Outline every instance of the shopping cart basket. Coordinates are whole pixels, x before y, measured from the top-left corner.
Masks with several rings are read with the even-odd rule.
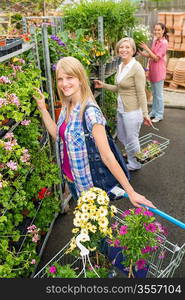
[[[159,235],[161,242],[157,250],[158,251],[153,252],[148,262],[148,268],[146,273],[145,271],[144,277],[149,277],[162,278],[173,277],[175,271],[180,265],[185,254],[185,244],[179,246],[167,240],[166,236]],[[86,277],[86,265],[88,264],[95,273],[99,277],[91,262],[91,258],[89,256],[89,250],[82,245],[81,244],[82,249],[80,253],[80,256],[76,257],[70,254],[66,254],[66,250],[68,249],[70,242],[56,254],[38,273],[34,275],[34,278],[42,278],[47,276],[46,268],[50,266],[55,262],[57,262],[63,265],[69,264],[72,268],[78,270],[78,277]],[[165,219],[182,228],[185,229],[185,223],[184,223],[165,213],[157,209],[147,207],[149,210]],[[124,225],[124,221],[120,216],[124,213],[119,208],[114,218],[114,220]],[[161,253],[165,253],[165,257],[161,259],[160,257]],[[121,276],[119,271],[119,277],[125,277],[125,272]],[[116,267],[116,262],[114,258],[114,263]],[[123,196],[128,197],[126,193]]]
[[[137,149],[136,146],[131,143],[127,145],[126,150],[126,151],[133,152],[133,153],[138,161],[143,165],[145,165],[154,160],[164,155],[165,154],[164,150],[166,149],[169,144],[170,140],[161,136],[151,133],[149,133],[139,138],[140,150]]]

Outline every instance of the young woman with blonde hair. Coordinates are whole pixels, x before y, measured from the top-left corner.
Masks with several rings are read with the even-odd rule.
[[[87,104],[94,104],[85,111],[85,117],[88,129],[91,132],[100,153],[102,159],[104,163],[128,194],[132,204],[137,207],[143,204],[154,207],[152,203],[143,196],[134,191],[122,169],[115,158],[109,146],[106,134],[105,127],[106,121],[102,113],[93,96],[89,86],[88,79],[85,70],[80,61],[73,57],[64,57],[57,62],[56,73],[57,86],[59,97],[61,98],[63,105],[57,124],[52,119],[46,107],[44,96],[39,90],[40,98],[36,98],[37,104],[46,127],[50,134],[57,143],[60,157],[62,171],[67,181],[72,195],[75,200],[79,197],[82,191],[87,190],[93,186],[93,183],[90,170],[82,121],[82,114]]]

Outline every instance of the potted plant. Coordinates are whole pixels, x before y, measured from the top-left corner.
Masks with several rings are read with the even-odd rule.
[[[143,164],[150,161],[151,160],[157,157],[162,153],[161,149],[160,144],[158,141],[154,140],[152,142],[148,143],[148,145],[142,148],[141,151],[135,153],[135,156],[138,161],[142,164]]]
[[[160,223],[155,220],[154,214],[145,208],[135,208],[124,211],[121,215],[120,218],[116,220],[116,222],[112,224],[113,235],[113,239],[107,239],[108,247],[106,253],[111,260],[114,265],[129,277],[146,277],[149,265],[149,261],[151,256],[160,246],[164,239],[161,238],[160,235],[167,235],[167,230]]]
[[[112,236],[111,220],[116,212],[117,210],[115,206],[110,204],[110,200],[106,192],[99,188],[93,187],[87,191],[83,191],[77,202],[77,205],[74,211],[75,216],[73,220],[74,228],[71,230],[74,235],[66,252],[67,253],[74,253],[79,255],[79,250],[76,243],[76,236],[81,233],[87,234],[89,237],[89,239],[83,239],[83,244],[89,251],[94,252],[100,248],[101,239],[107,237],[111,238]]]

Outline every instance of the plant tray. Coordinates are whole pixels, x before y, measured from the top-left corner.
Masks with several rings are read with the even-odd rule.
[[[14,38],[16,39],[6,39],[6,44],[5,46],[1,46],[0,49],[0,57],[1,57],[16,51],[23,48],[22,47],[23,40],[19,38]]]
[[[169,139],[163,137],[152,133],[149,133],[139,138],[140,147],[140,151],[138,152],[136,152],[136,147],[131,144],[128,145],[126,149],[126,150],[133,151],[135,154],[136,159],[143,165],[144,165],[164,155],[165,153],[164,151],[167,147],[170,141],[169,140]]]

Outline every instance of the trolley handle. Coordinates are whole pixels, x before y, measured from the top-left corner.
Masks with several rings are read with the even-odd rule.
[[[156,214],[159,215],[165,219],[184,229],[185,229],[185,223],[182,222],[173,217],[158,209],[155,209],[153,208],[142,204],[143,207],[145,207]]]
[[[169,215],[158,209],[155,209],[151,207],[147,206],[143,204],[140,204],[144,207],[145,207],[154,213],[161,216],[162,217],[167,220],[184,229],[185,229],[185,223],[184,223]],[[109,191],[118,197],[122,197],[129,198],[128,194],[121,188],[117,186],[113,188]]]

